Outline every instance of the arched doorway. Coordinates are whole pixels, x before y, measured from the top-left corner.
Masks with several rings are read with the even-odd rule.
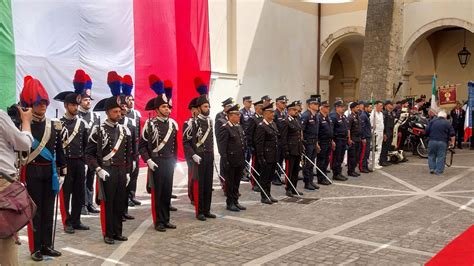
[[[433,74],[437,74],[437,85],[457,84],[457,99],[462,101],[467,99],[467,82],[474,79],[474,62],[472,58],[468,64],[463,68],[460,65],[457,54],[464,47],[464,34],[466,37],[466,48],[474,55],[474,42],[473,25],[465,21],[450,18],[437,20],[422,27],[409,38],[404,48],[403,86],[400,95],[407,96],[431,95],[431,81]],[[452,106],[445,106],[449,109]]]
[[[329,100],[332,104],[337,96],[350,101],[358,98],[359,92],[359,84],[361,69],[364,40],[364,28],[354,27],[340,30],[329,36],[322,45],[321,68],[321,78],[320,85],[322,98]]]

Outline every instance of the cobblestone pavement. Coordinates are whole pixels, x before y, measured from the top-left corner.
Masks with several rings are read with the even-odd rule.
[[[447,168],[443,176],[429,175],[425,160],[410,156],[408,163],[386,167],[379,171],[343,182],[336,182],[315,192],[303,190],[301,181],[298,185],[307,200],[296,200],[285,198],[283,187],[272,186],[272,194],[282,200],[277,204],[269,206],[259,203],[259,194],[250,191],[249,183],[241,183],[241,203],[249,209],[239,213],[231,213],[225,210],[225,199],[216,179],[212,210],[218,215],[218,219],[201,222],[194,218],[193,208],[187,197],[187,181],[184,174],[185,166],[176,169],[174,192],[179,198],[172,203],[179,211],[172,213],[172,222],[177,225],[178,229],[160,233],[154,230],[151,217],[149,196],[145,192],[145,174],[140,174],[138,194],[144,205],[131,208],[130,213],[137,218],[124,224],[124,235],[129,236],[129,241],[113,245],[106,245],[102,241],[98,216],[83,216],[83,222],[91,227],[90,231],[77,232],[73,235],[67,235],[58,227],[56,239],[56,248],[63,252],[63,256],[58,258],[48,258],[42,263],[53,264],[73,264],[90,265],[125,264],[134,265],[165,264],[201,265],[205,264],[228,265],[286,264],[291,265],[313,264],[327,265],[415,265],[424,263],[474,222],[474,152],[469,150],[457,150],[453,167]],[[35,264],[30,260],[26,239],[26,230],[21,231],[20,264]]]

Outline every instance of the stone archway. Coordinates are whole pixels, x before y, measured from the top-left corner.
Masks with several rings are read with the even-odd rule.
[[[460,84],[461,92],[458,86],[458,97],[464,98],[466,93],[463,89],[466,86],[465,81],[471,78],[469,74],[473,72],[474,68],[472,60],[466,68],[461,68],[457,60],[457,52],[463,47],[463,30],[467,30],[467,39],[471,40],[466,43],[470,52],[474,51],[473,39],[474,24],[460,19],[452,18],[443,18],[431,22],[424,25],[410,35],[403,47],[403,68],[402,77],[403,85],[399,95],[410,95],[429,94],[431,91],[431,79],[435,71],[438,77],[437,85],[444,85],[448,83]]]
[[[357,98],[359,83],[362,58],[362,53],[365,31],[363,27],[347,27],[339,30],[328,36],[321,44],[320,73],[321,77],[320,84],[321,99],[333,101],[334,97]]]

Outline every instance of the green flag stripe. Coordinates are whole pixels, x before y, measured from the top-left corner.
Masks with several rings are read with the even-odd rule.
[[[15,75],[16,71],[15,60],[15,52],[13,28],[11,1],[9,0],[0,0],[0,76],[0,109],[6,110],[6,107],[14,103],[16,99],[16,80]]]

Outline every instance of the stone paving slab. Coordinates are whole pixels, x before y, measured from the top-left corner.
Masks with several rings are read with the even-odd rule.
[[[474,213],[468,212],[457,208],[434,199],[426,197],[386,214],[344,231],[339,234],[345,236],[382,243],[387,243],[394,241],[393,245],[403,247],[424,251],[436,253],[458,235],[466,229],[466,225],[474,222]]]
[[[274,260],[264,265],[286,264],[291,265],[334,265],[336,264],[343,265],[417,265],[425,262],[430,258],[425,256],[410,254],[398,251],[386,249],[382,249],[378,250],[374,247],[356,243],[352,243],[333,239],[324,239]]]

